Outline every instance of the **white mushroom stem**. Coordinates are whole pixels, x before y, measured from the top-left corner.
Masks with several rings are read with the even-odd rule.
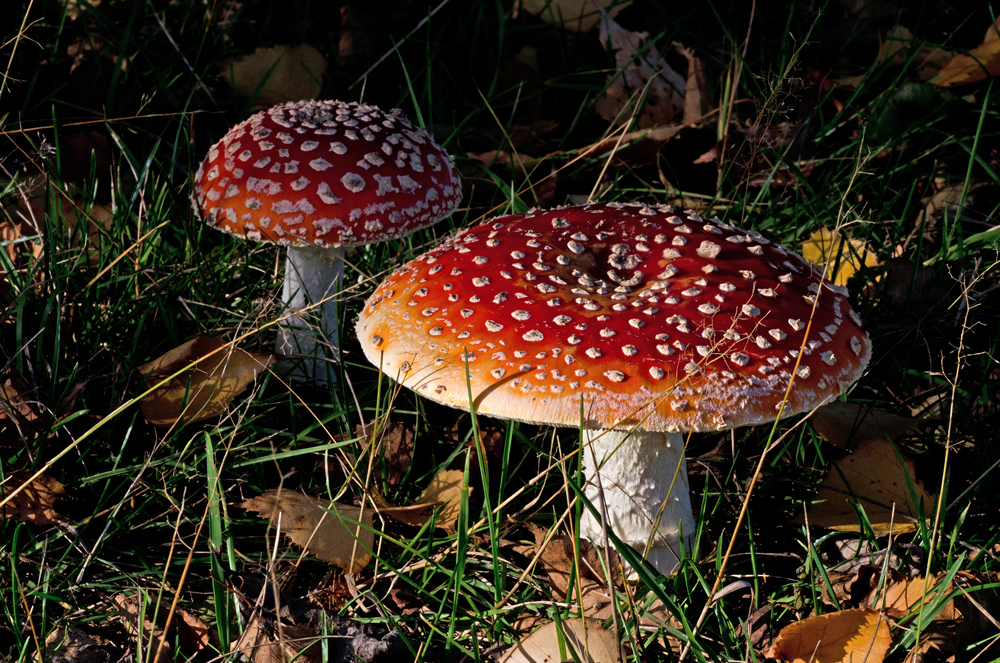
[[[288,247],[286,256],[285,277],[283,288],[284,318],[280,323],[275,349],[287,358],[284,368],[290,378],[312,380],[319,384],[327,384],[329,364],[326,357],[339,358],[337,302],[344,270],[344,249],[340,247],[321,248],[311,247]]]
[[[642,553],[649,544],[648,561],[663,574],[673,572],[682,557],[693,555],[695,522],[691,506],[684,451],[684,438],[681,434],[639,431],[593,430],[586,431],[584,448],[585,494],[598,511],[604,511],[607,527],[624,542]],[[601,520],[585,509],[581,524],[581,535],[601,546],[606,539]],[[681,539],[682,535],[684,543],[682,554]]]

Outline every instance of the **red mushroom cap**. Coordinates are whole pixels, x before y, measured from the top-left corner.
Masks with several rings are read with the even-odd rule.
[[[575,427],[583,421],[591,427],[632,427],[657,431],[715,430],[773,420],[794,376],[783,416],[803,412],[842,392],[860,376],[870,357],[870,342],[842,289],[831,284],[795,254],[755,233],[664,206],[593,204],[497,218],[464,231],[395,271],[370,297],[358,322],[358,337],[369,360],[393,378],[432,400],[467,409],[466,365],[477,411],[500,417]]]
[[[388,113],[373,106],[336,101],[305,101],[280,105],[257,114],[230,130],[211,150],[195,175],[195,202],[209,225],[240,237],[286,245],[330,247],[349,246],[391,239],[430,225],[454,212],[461,198],[461,184],[452,159],[426,131],[411,124],[398,108]]]

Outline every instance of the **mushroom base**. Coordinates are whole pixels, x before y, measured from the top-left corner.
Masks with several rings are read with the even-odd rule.
[[[339,294],[344,267],[344,248],[289,247],[286,254],[285,277],[282,296],[285,309],[274,349],[285,356],[278,369],[294,380],[310,380],[320,384],[337,381],[327,357],[339,358],[338,319],[336,298]]]
[[[627,544],[641,552],[649,545],[647,560],[662,573],[672,573],[683,556],[693,554],[695,522],[691,506],[687,472],[684,457],[684,439],[681,434],[637,431],[594,430],[585,432],[584,469],[587,480],[584,493],[598,511],[604,513],[608,528]],[[585,509],[581,524],[581,535],[601,546],[606,539],[602,522]]]

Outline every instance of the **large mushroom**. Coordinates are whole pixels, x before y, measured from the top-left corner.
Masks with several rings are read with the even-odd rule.
[[[300,356],[291,376],[326,383],[325,347],[335,359],[338,355],[336,299],[340,292],[345,248],[400,237],[450,216],[461,200],[461,184],[452,159],[424,129],[415,126],[397,109],[387,112],[370,105],[337,101],[306,101],[280,105],[257,114],[231,129],[210,151],[194,177],[195,206],[210,226],[242,238],[288,246],[282,300],[287,309],[275,347],[282,354]]]
[[[476,411],[496,417],[585,429],[586,496],[604,513],[606,525],[626,543],[648,554],[648,560],[663,573],[673,569],[685,550],[691,554],[695,523],[689,497],[682,431],[713,431],[765,422],[809,410],[842,393],[865,370],[871,345],[843,290],[832,285],[794,253],[754,232],[664,206],[593,204],[498,218],[464,231],[395,271],[370,297],[358,322],[358,337],[369,360],[400,383],[437,402],[468,410],[467,374]],[[606,537],[602,519],[585,514],[581,534],[599,542]]]

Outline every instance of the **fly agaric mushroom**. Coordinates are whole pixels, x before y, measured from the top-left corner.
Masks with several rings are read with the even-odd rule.
[[[691,213],[637,204],[592,204],[497,218],[464,231],[395,271],[370,297],[358,322],[358,337],[369,360],[399,382],[434,401],[468,410],[467,372],[475,410],[496,417],[585,429],[584,465],[589,500],[606,514],[608,528],[641,552],[651,543],[648,560],[663,573],[674,569],[683,549],[691,553],[695,524],[689,499],[682,431],[712,431],[761,423],[808,410],[840,394],[862,374],[870,355],[870,342],[844,294],[795,254],[757,234]],[[599,542],[605,539],[601,521],[585,512],[581,534]]]
[[[387,113],[371,105],[337,101],[304,101],[280,105],[259,113],[234,127],[211,150],[194,177],[195,204],[209,225],[239,237],[287,246],[283,301],[289,312],[280,329],[275,349],[282,354],[301,354],[305,359],[293,376],[326,383],[323,367],[324,343],[338,356],[336,297],[340,290],[346,247],[398,238],[450,216],[461,200],[461,184],[452,159],[424,129],[413,126],[398,108]],[[306,309],[312,305],[322,312],[316,325],[307,320]]]

